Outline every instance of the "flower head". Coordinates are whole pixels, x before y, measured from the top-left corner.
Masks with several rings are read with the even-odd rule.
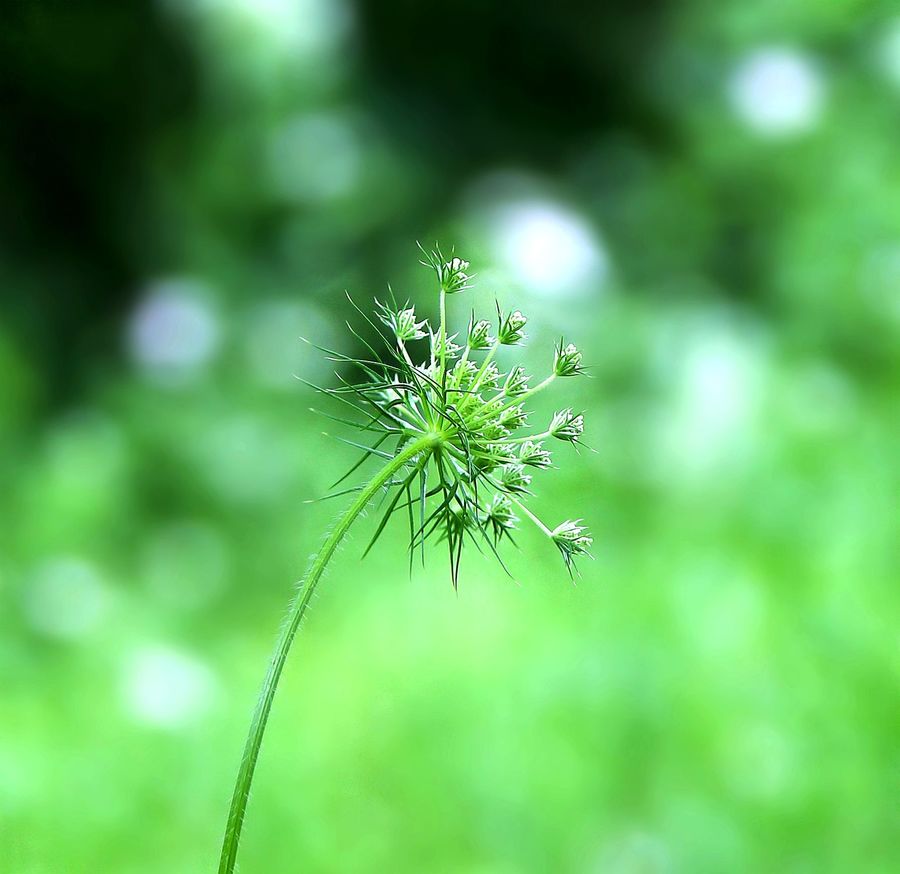
[[[552,419],[548,431],[549,435],[566,442],[577,443],[582,434],[584,427],[583,414],[574,414],[571,409],[566,409],[556,413]]]
[[[556,349],[554,358],[553,371],[555,375],[561,377],[578,375],[584,371],[581,365],[582,357],[582,353],[578,351],[574,344],[567,344],[566,346],[561,338]]]
[[[518,457],[521,463],[527,465],[543,469],[550,467],[552,462],[550,452],[542,448],[542,443],[526,440],[521,446]]]
[[[513,513],[512,504],[508,498],[500,494],[495,494],[484,512],[484,521],[488,524],[495,546],[503,536],[511,537],[511,533],[516,527],[519,520]]]
[[[416,323],[415,309],[407,304],[402,309],[390,308],[376,300],[376,313],[381,321],[392,330],[397,340],[403,343],[424,338],[427,333],[421,329],[427,324],[424,320]]]
[[[509,371],[504,384],[504,392],[509,397],[515,397],[528,391],[528,377],[524,369],[521,365],[516,365]]]
[[[552,539],[560,551],[568,568],[572,570],[575,556],[590,556],[589,549],[592,544],[593,540],[585,527],[580,524],[580,520],[576,521],[569,520],[562,523],[551,532]]]
[[[493,338],[489,335],[491,324],[486,320],[481,320],[474,323],[474,317],[470,324],[468,332],[467,346],[470,350],[477,351],[488,349],[493,342]]]
[[[471,287],[470,282],[472,278],[467,272],[469,268],[469,262],[452,254],[447,260],[438,247],[429,252],[419,247],[425,258],[422,264],[431,268],[436,274],[440,290],[447,294],[454,294],[465,290]]]
[[[533,477],[526,473],[523,465],[515,463],[505,465],[500,469],[499,480],[499,486],[503,491],[513,493],[526,493]]]
[[[573,345],[558,344],[551,374],[532,389],[525,369],[517,363],[502,373],[494,357],[500,347],[522,342],[527,318],[518,309],[499,317],[495,338],[489,322],[471,317],[462,348],[445,321],[445,297],[469,287],[469,263],[458,257],[445,258],[436,247],[423,261],[436,275],[440,297],[440,323],[417,319],[414,307],[375,305],[378,318],[394,336],[385,340],[392,353],[383,362],[336,357],[362,370],[362,380],[323,390],[359,412],[362,430],[369,439],[354,469],[373,457],[401,461],[388,486],[389,496],[370,547],[396,512],[406,517],[410,536],[410,558],[429,538],[446,542],[455,586],[463,542],[484,543],[497,556],[500,541],[511,536],[521,517],[529,520],[558,547],[570,571],[575,557],[586,554],[591,539],[580,523],[566,522],[551,531],[525,506],[536,474],[551,467],[551,457],[541,441],[550,437],[573,444],[579,442],[584,428],[583,416],[567,408],[554,415],[546,431],[527,434],[527,398],[550,385],[554,377],[580,374],[582,355]],[[406,343],[427,338],[429,348],[423,360],[415,361]]]
[[[458,335],[454,334],[448,336],[440,332],[436,335],[432,332],[430,337],[431,347],[435,360],[439,361],[443,358],[451,359],[456,358],[461,350],[461,348],[455,341]]]
[[[500,312],[498,307],[498,314],[500,317],[500,325],[498,331],[498,339],[501,344],[506,345],[515,345],[521,342],[524,338],[524,334],[523,329],[527,323],[527,319],[521,312],[517,310],[510,313],[504,317]]]

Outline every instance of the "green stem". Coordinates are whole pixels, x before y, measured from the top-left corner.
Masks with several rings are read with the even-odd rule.
[[[505,443],[520,443],[528,441],[536,442],[552,436],[549,430],[537,434],[527,435],[511,438],[506,438]]]
[[[507,495],[511,501],[515,503],[543,533],[549,537],[553,537],[552,531],[536,516],[532,513],[524,503],[513,495]]]
[[[537,385],[527,390],[521,394],[511,399],[510,403],[504,409],[513,405],[518,404],[542,391],[556,380],[556,375],[552,373]]]
[[[499,347],[499,341],[495,341],[486,354],[472,384],[469,388],[469,392],[475,393],[480,386],[489,365],[493,359]]]
[[[277,686],[295,635],[311,599],[316,586],[339,544],[352,524],[373,497],[391,480],[395,473],[420,453],[433,447],[441,439],[439,435],[428,434],[412,442],[404,448],[379,471],[358,495],[338,522],[315,557],[290,606],[273,652],[252,719],[233,793],[218,870],[219,874],[230,874],[234,871],[238,846],[255,768]]]
[[[458,369],[458,374],[455,370],[455,375],[452,381],[451,388],[456,389],[459,387],[463,376],[465,363],[467,362],[470,354],[470,348],[467,344],[459,361],[456,366]]]
[[[447,333],[446,322],[446,295],[444,289],[441,287],[439,301],[440,318],[441,356],[441,373],[442,377],[441,381],[442,387],[445,386]]]
[[[488,401],[485,405],[486,412],[475,417],[471,423],[476,426],[492,418],[495,418],[514,406],[522,404],[526,400],[544,389],[552,383],[556,377],[555,374],[551,374],[536,386],[511,399],[500,407],[495,409],[490,408],[493,403],[506,397],[505,393],[501,391]]]

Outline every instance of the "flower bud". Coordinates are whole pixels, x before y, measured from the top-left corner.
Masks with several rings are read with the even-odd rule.
[[[514,345],[521,341],[524,337],[523,329],[527,322],[527,318],[519,311],[514,311],[505,317],[501,318],[498,333],[498,339],[501,344],[506,345]]]
[[[530,484],[532,479],[532,475],[525,473],[523,465],[516,463],[504,465],[500,471],[500,486],[503,490],[514,493],[527,493]]]
[[[580,520],[576,521],[566,520],[551,532],[551,537],[563,556],[567,566],[571,570],[574,557],[581,555],[590,555],[589,549],[593,542],[592,538],[585,527],[579,524]]]
[[[376,300],[376,311],[379,319],[392,330],[399,342],[407,342],[420,339],[427,335],[422,329],[426,325],[426,321],[416,322],[414,307],[407,307],[396,310],[390,309]]]
[[[466,359],[458,361],[454,367],[452,373],[452,379],[455,385],[462,389],[467,389],[471,384],[479,368],[478,362]]]
[[[433,357],[437,360],[455,358],[462,349],[455,341],[458,334],[442,337],[440,330],[436,335],[433,331],[430,336],[431,349]]]
[[[490,335],[490,323],[486,320],[470,323],[467,342],[468,346],[471,350],[480,350],[487,349],[493,343],[493,339]]]
[[[551,465],[551,456],[550,452],[542,448],[542,444],[528,440],[523,443],[519,451],[519,459],[522,464],[544,469]]]
[[[504,383],[504,393],[509,397],[515,397],[527,391],[529,378],[521,365],[516,365],[509,372]]]
[[[484,440],[491,442],[500,442],[509,437],[509,430],[498,422],[487,422],[481,428],[481,435]]]
[[[504,409],[501,413],[498,420],[501,424],[511,432],[516,430],[526,424],[527,420],[527,414],[521,404]]]
[[[499,370],[494,362],[489,362],[483,371],[480,383],[480,388],[496,388],[499,381]]]
[[[508,535],[514,529],[519,520],[513,513],[511,502],[505,496],[497,494],[493,498],[491,503],[484,512],[483,521],[491,527],[495,544],[504,534]]]
[[[558,439],[574,443],[578,441],[583,432],[584,426],[584,421],[582,413],[575,415],[571,409],[567,409],[555,413],[548,429],[550,435]]]
[[[560,340],[555,352],[553,368],[554,375],[562,377],[569,376],[573,376],[583,372],[583,368],[581,367],[582,353],[571,343],[564,346],[562,340]]]
[[[477,474],[484,473],[489,473],[495,470],[501,463],[495,455],[489,453],[485,454],[475,455],[471,461],[475,469],[477,479]]]
[[[438,276],[441,287],[446,293],[450,294],[458,292],[470,287],[468,284],[470,277],[467,273],[469,266],[469,262],[458,257],[453,257],[450,261],[443,264],[438,271]]]

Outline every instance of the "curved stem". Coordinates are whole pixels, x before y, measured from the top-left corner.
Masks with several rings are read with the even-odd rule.
[[[340,519],[316,555],[291,604],[276,643],[254,712],[232,798],[218,870],[219,874],[230,874],[234,871],[238,845],[255,768],[276,689],[293,640],[317,584],[340,542],[352,524],[368,503],[406,463],[422,452],[431,448],[441,438],[437,435],[428,434],[410,443],[385,465],[362,490]]]

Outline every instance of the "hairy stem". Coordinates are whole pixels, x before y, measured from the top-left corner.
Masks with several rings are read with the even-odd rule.
[[[446,295],[444,289],[441,287],[439,299],[440,321],[440,340],[441,344],[440,348],[441,354],[440,362],[441,366],[442,382],[442,386],[445,384],[446,364],[447,330],[446,325]]]
[[[253,715],[233,793],[218,870],[219,874],[230,874],[234,871],[238,846],[255,768],[277,686],[295,635],[311,599],[316,586],[339,544],[352,524],[369,502],[393,477],[405,465],[419,454],[432,448],[440,439],[439,435],[428,434],[407,445],[374,476],[340,518],[317,554],[291,603],[275,646]]]

